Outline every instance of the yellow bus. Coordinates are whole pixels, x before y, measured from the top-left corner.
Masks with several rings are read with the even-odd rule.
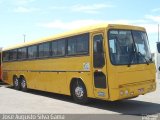
[[[111,101],[114,101],[124,99],[133,98],[150,92],[155,91],[156,87],[155,72],[155,65],[152,61],[148,40],[145,28],[136,26],[129,25],[113,24],[100,24],[102,25],[97,25],[83,28],[69,32],[64,33],[45,38],[8,48],[3,49],[3,81],[14,86],[16,89],[26,91],[27,88],[56,93],[68,95],[72,96],[74,100],[78,103],[86,103],[89,98],[93,98]]]

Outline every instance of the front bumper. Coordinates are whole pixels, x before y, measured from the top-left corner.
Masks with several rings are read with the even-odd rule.
[[[110,90],[111,94],[110,95],[110,100],[113,101],[124,99],[127,99],[136,97],[140,95],[143,95],[147,93],[152,92],[156,90],[156,82],[152,81],[144,81],[144,82],[129,84],[124,85],[120,85],[119,88],[113,89]]]

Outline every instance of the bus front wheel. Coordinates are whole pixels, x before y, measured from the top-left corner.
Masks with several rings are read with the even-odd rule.
[[[86,88],[84,84],[81,80],[76,80],[72,85],[72,96],[75,102],[76,102],[80,104],[84,104],[88,102],[87,92]]]

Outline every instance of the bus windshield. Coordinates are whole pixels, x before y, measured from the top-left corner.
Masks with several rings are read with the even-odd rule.
[[[149,64],[151,61],[151,54],[148,43],[147,35],[146,33],[142,31],[128,30],[110,30],[109,33],[109,47],[111,63],[114,65],[122,65],[139,64],[145,64],[145,63]]]

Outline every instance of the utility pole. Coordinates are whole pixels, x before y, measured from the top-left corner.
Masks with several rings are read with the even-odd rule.
[[[24,33],[23,35],[24,39],[24,44],[26,40],[26,35]]]
[[[158,25],[158,43],[159,41],[159,23]]]

